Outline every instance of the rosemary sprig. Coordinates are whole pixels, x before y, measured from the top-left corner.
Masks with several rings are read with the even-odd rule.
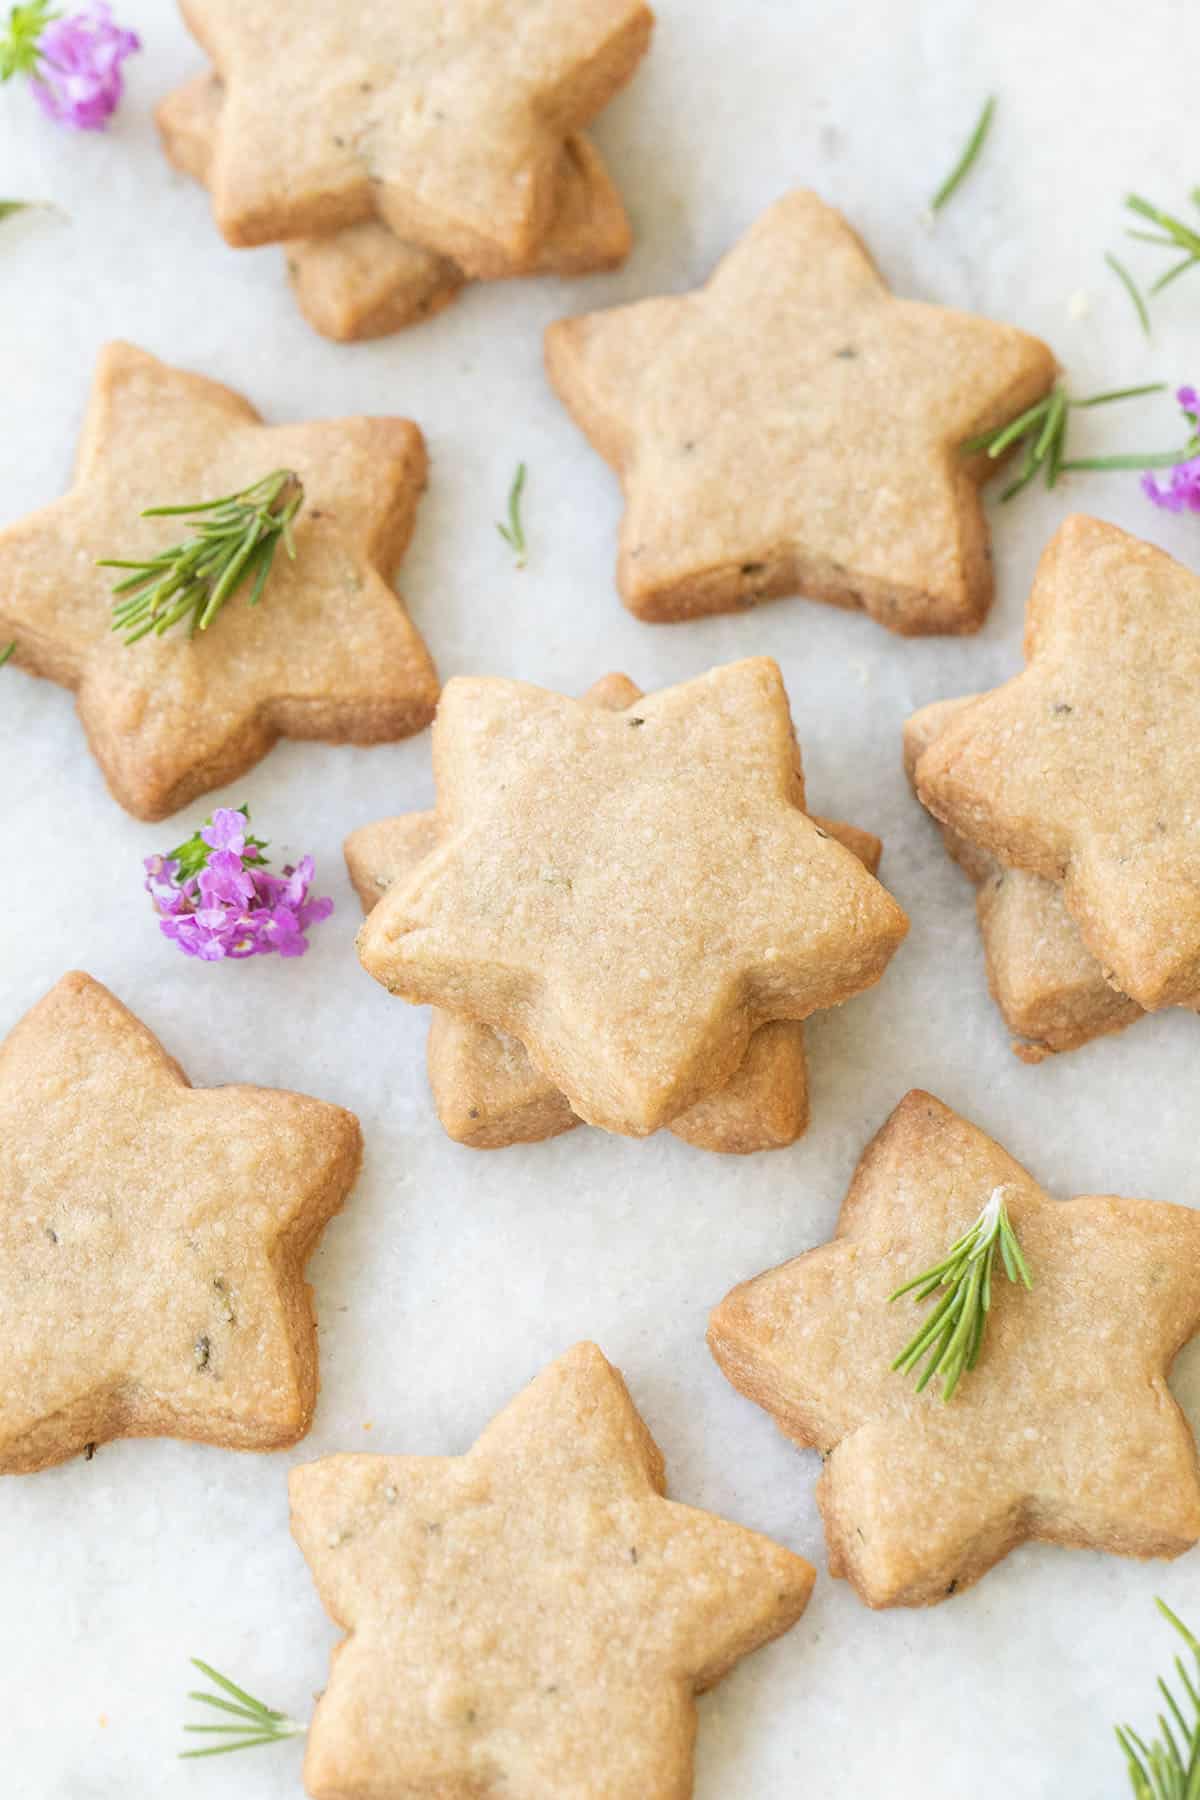
[[[1105,262],[1116,275],[1126,290],[1135,309],[1145,335],[1150,338],[1151,328],[1148,310],[1144,299],[1128,269],[1111,253],[1105,252]]]
[[[978,119],[956,164],[930,200],[930,211],[935,214],[947,203],[964,180],[978,158],[990,129],[996,106],[996,96],[991,95],[986,100]]]
[[[215,1694],[199,1690],[190,1690],[188,1698],[232,1717],[237,1723],[185,1723],[183,1730],[188,1733],[219,1736],[229,1740],[202,1747],[185,1749],[179,1753],[180,1759],[194,1759],[232,1752],[259,1745],[280,1742],[290,1737],[306,1735],[309,1726],[269,1707],[200,1659],[192,1658],[191,1663],[222,1692]]]
[[[922,1302],[943,1287],[947,1292],[891,1365],[892,1369],[910,1373],[925,1357],[926,1363],[916,1382],[919,1393],[936,1374],[943,1376],[943,1401],[950,1401],[963,1374],[977,1366],[991,1302],[992,1270],[998,1247],[1009,1281],[1032,1288],[1032,1278],[1004,1204],[1004,1187],[996,1187],[975,1223],[956,1241],[940,1262],[911,1280],[888,1296],[891,1303],[916,1289],[916,1301]]]
[[[280,469],[244,489],[212,501],[145,509],[141,517],[187,516],[196,522],[196,535],[146,561],[103,559],[96,566],[134,571],[114,587],[113,630],[125,633],[125,644],[133,644],[150,633],[161,635],[186,618],[191,635],[206,629],[224,605],[248,578],[254,577],[249,605],[260,602],[280,538],[290,558],[296,554],[290,526],[304,502],[304,488],[294,471]]]
[[[498,521],[496,527],[501,536],[515,553],[517,569],[524,569],[527,561],[527,545],[520,510],[526,478],[526,465],[522,461],[517,468],[508,498],[508,524]]]
[[[1135,215],[1148,221],[1157,228],[1152,232],[1130,227],[1129,235],[1137,240],[1184,252],[1183,256],[1152,284],[1149,291],[1155,295],[1200,261],[1200,232],[1180,219],[1159,209],[1140,195],[1132,194],[1126,197],[1125,207]],[[1200,187],[1192,190],[1190,197],[1193,204],[1200,209]]]
[[[1134,1800],[1200,1800],[1200,1642],[1160,1597],[1155,1605],[1181,1637],[1195,1659],[1196,1675],[1190,1675],[1181,1657],[1175,1657],[1175,1667],[1186,1696],[1188,1717],[1163,1678],[1157,1684],[1181,1739],[1178,1743],[1166,1713],[1157,1714],[1160,1735],[1149,1747],[1131,1726],[1116,1727],[1116,1737],[1126,1760]]]
[[[1060,386],[997,431],[980,434],[961,445],[963,454],[986,453],[990,459],[997,459],[1014,445],[1024,445],[1024,454],[1018,475],[1000,495],[1007,502],[1040,474],[1044,473],[1046,487],[1052,489],[1061,473],[1079,471],[1145,470],[1171,466],[1200,454],[1200,431],[1195,432],[1183,448],[1166,452],[1124,453],[1111,456],[1067,459],[1064,454],[1070,413],[1164,390],[1166,383],[1152,383],[1072,400]]]
[[[0,667],[4,666],[14,654],[16,649],[16,642],[14,639],[0,650]]]

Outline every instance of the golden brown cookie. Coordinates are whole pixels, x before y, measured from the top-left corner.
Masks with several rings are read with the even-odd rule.
[[[1024,1062],[1035,1063],[1126,1027],[1144,1014],[1143,1009],[1113,988],[1086,947],[1065,905],[1061,886],[1023,870],[1008,868],[945,825],[940,828],[948,852],[976,885],[976,911],[985,953],[989,988],[1008,1026],[1017,1036],[1012,1049]],[[974,697],[938,702],[921,708],[904,727],[904,766],[915,786],[918,761],[953,717],[972,703]]]
[[[579,1116],[606,1129],[646,1136],[733,1078],[755,1029],[773,1019],[801,1019],[874,984],[907,931],[905,914],[851,854],[807,819],[790,715],[778,667],[767,659],[750,659],[653,695],[619,713],[511,681],[458,678],[447,687],[434,729],[434,764],[442,840],[408,880],[391,887],[360,929],[360,955],[368,970],[394,993],[476,1019],[518,1039]]]
[[[744,1656],[791,1628],[807,1604],[815,1574],[809,1564],[756,1533],[664,1498],[664,1463],[619,1374],[592,1344],[582,1343],[549,1366],[495,1418],[467,1454],[455,1457],[340,1455],[292,1469],[292,1528],[328,1613],[348,1634],[338,1649],[309,1734],[304,1773],[313,1800],[357,1800],[403,1794],[467,1800],[503,1792],[529,1800],[685,1800],[691,1793],[696,1694],[710,1688]]]
[[[316,331],[337,341],[357,341],[390,334],[443,309],[461,290],[468,277],[451,259],[400,238],[375,218],[317,237],[286,245],[287,270],[301,311]],[[586,137],[569,137],[561,153],[554,216],[534,272],[564,275],[587,274],[619,265],[630,252],[631,233],[624,206],[597,150]],[[166,97],[157,110],[157,120],[166,155],[176,166],[202,183],[208,182],[213,140],[224,94],[219,79],[203,73]]]
[[[16,664],[76,691],[79,715],[110,790],[139,819],[159,820],[252,767],[281,736],[367,744],[402,738],[429,723],[438,697],[436,670],[390,581],[409,539],[426,472],[423,438],[414,423],[370,416],[267,428],[244,398],[206,378],[175,369],[130,345],[115,343],[101,353],[79,450],[75,484],[63,498],[0,531],[0,638],[16,640]],[[283,467],[296,471],[307,496],[294,527],[296,557],[275,556],[261,604],[250,607],[245,591],[232,598],[208,630],[191,638],[183,627],[129,645],[112,628],[113,570],[96,567],[98,558],[144,559],[190,534],[177,518],[140,519],[144,507],[183,504],[229,494]]]
[[[431,1015],[427,1067],[436,1110],[448,1136],[473,1148],[500,1148],[555,1136],[581,1123],[562,1094],[536,1070],[519,1041],[478,1022],[435,1008]],[[743,1154],[791,1145],[809,1124],[807,1069],[802,1022],[779,1021],[760,1027],[751,1037],[744,1061],[725,1087],[699,1100],[671,1122],[667,1129],[694,1146],[720,1153]],[[436,813],[422,813],[377,821],[350,833],[344,847],[348,872],[367,914],[396,880],[406,878],[438,842]],[[849,848],[872,874],[876,873],[883,848],[878,838],[840,822],[816,818],[815,823]]]
[[[0,1386],[0,1473],[34,1472],[115,1437],[167,1435],[241,1449],[267,1450],[295,1443],[309,1429],[318,1387],[316,1321],[303,1268],[327,1220],[339,1210],[355,1180],[362,1150],[358,1121],[342,1108],[297,1094],[241,1085],[197,1091],[151,1033],[98,982],[71,972],[0,1043],[0,1334],[5,1374]]]
[[[1025,638],[1027,670],[951,720],[917,765],[919,798],[937,817],[1006,863],[1063,884],[1064,904],[1111,985],[1147,1009],[1200,1003],[1200,831],[1196,822],[1200,785],[1200,580],[1160,550],[1097,520],[1075,515],[1061,527],[1043,554],[1029,602]]]
[[[185,20],[214,63],[227,92],[215,141],[210,185],[217,224],[230,243],[241,246],[317,236],[378,216],[399,237],[450,256],[470,275],[483,278],[533,269],[552,224],[562,143],[594,117],[628,80],[649,43],[654,16],[641,0],[408,0],[403,9],[381,8],[372,0],[343,0],[333,12],[325,0],[290,0],[286,31],[269,0],[181,0]]]
[[[1183,1206],[1105,1196],[1053,1201],[998,1145],[926,1093],[911,1093],[865,1151],[846,1200],[834,1240],[735,1288],[712,1313],[709,1346],[730,1382],[769,1412],[795,1443],[820,1449],[824,1465],[817,1488],[833,1575],[847,1577],[871,1607],[932,1604],[973,1583],[1018,1544],[1032,1539],[1141,1557],[1179,1555],[1200,1538],[1200,1474],[1192,1432],[1166,1386],[1171,1362],[1200,1325],[1200,1215]],[[1008,1282],[997,1264],[982,1354],[947,1404],[936,1383],[918,1394],[913,1379],[889,1367],[926,1314],[908,1296],[889,1305],[893,1291],[942,1259],[999,1188],[1032,1274],[1032,1290]]]
[[[977,317],[892,297],[851,226],[810,192],[795,191],[769,210],[726,257],[704,289],[557,322],[545,334],[549,377],[582,430],[621,478],[627,505],[621,532],[617,585],[628,608],[646,620],[675,620],[722,612],[793,593],[865,611],[904,634],[974,631],[985,617],[992,595],[990,547],[977,487],[997,464],[959,453],[964,440],[1013,416],[1051,388],[1056,364],[1047,346],[1022,332]]]

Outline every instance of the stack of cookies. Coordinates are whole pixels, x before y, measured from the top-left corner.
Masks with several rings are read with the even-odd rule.
[[[612,268],[625,259],[632,239],[624,207],[599,154],[581,130],[629,80],[649,42],[654,16],[641,0],[506,0],[481,12],[466,0],[433,0],[382,10],[367,0],[292,0],[284,29],[270,0],[182,0],[185,21],[212,58],[213,68],[167,97],[156,115],[168,160],[210,188],[217,228],[235,248],[283,242],[297,304],[318,333],[344,342],[395,332],[445,307],[468,282],[542,273],[576,275]]]
[[[1177,1005],[1200,1010],[1200,829],[1192,800],[1200,782],[1200,581],[1165,553],[1095,519],[1077,515],[1063,525],[1043,554],[1028,606],[1025,672],[989,694],[936,703],[915,714],[905,729],[905,761],[921,801],[942,824],[948,849],[974,882],[991,988],[1024,1060],[1035,1062],[1129,1025],[1147,1012]]]
[[[580,701],[508,680],[458,677],[445,688],[433,731],[437,811],[363,827],[346,844],[350,873],[369,913],[358,942],[365,968],[393,993],[434,1007],[429,1072],[439,1115],[451,1136],[481,1148],[542,1139],[585,1121],[612,1132],[641,1137],[664,1127],[706,1149],[739,1152],[786,1145],[802,1133],[808,1119],[802,1020],[873,985],[904,937],[908,919],[872,875],[880,845],[867,834],[809,817],[786,693],[775,663],[753,658],[647,697],[623,676],[609,676]]]

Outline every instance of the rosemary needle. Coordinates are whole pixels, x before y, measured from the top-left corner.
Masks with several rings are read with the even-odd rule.
[[[1149,1746],[1130,1726],[1116,1727],[1116,1738],[1125,1757],[1134,1800],[1197,1800],[1200,1795],[1200,1642],[1160,1597],[1155,1604],[1192,1653],[1197,1668],[1191,1676],[1181,1657],[1176,1657],[1174,1665],[1185,1694],[1189,1717],[1163,1678],[1157,1684],[1180,1738],[1178,1742],[1166,1714],[1160,1713],[1157,1718],[1160,1734]]]
[[[1149,314],[1144,299],[1128,269],[1113,254],[1105,252],[1105,261],[1118,278],[1126,290],[1136,311],[1146,337],[1152,335]]]
[[[930,210],[936,214],[950,199],[964,180],[978,158],[990,129],[996,106],[996,96],[992,95],[987,98],[973,130],[956,164],[931,199]]]
[[[527,547],[520,509],[526,478],[526,465],[522,461],[517,468],[509,494],[508,505],[508,524],[498,521],[496,527],[501,536],[513,550],[516,558],[516,567],[522,570],[527,564]]]
[[[936,1374],[943,1378],[942,1400],[949,1402],[963,1374],[976,1367],[982,1346],[991,1299],[992,1271],[998,1248],[1009,1280],[1032,1288],[1031,1275],[1007,1213],[1002,1186],[994,1189],[978,1218],[951,1247],[943,1259],[890,1294],[890,1303],[915,1290],[918,1303],[943,1288],[947,1291],[891,1365],[892,1369],[909,1373],[926,1359],[916,1383],[920,1393]]]
[[[0,649],[0,668],[8,662],[15,652],[16,646],[15,639]]]
[[[188,1733],[220,1737],[228,1740],[179,1752],[180,1759],[194,1759],[222,1754],[305,1735],[309,1727],[268,1706],[200,1659],[192,1658],[191,1663],[221,1691],[215,1694],[199,1690],[190,1691],[188,1698],[229,1716],[238,1722],[204,1723],[186,1723],[182,1729]]]
[[[290,526],[304,502],[304,488],[293,470],[277,470],[246,488],[212,501],[145,509],[141,517],[187,516],[196,526],[195,535],[145,561],[102,559],[96,566],[133,571],[114,587],[113,630],[123,632],[129,645],[152,633],[160,635],[186,619],[191,635],[206,628],[246,580],[253,578],[249,605],[259,604],[280,539],[290,558],[296,554]]]
[[[1132,194],[1126,197],[1125,205],[1130,212],[1146,220],[1156,228],[1153,232],[1130,227],[1129,235],[1137,240],[1184,252],[1182,259],[1175,263],[1151,285],[1150,294],[1156,294],[1200,261],[1200,232],[1180,219],[1159,209],[1140,195]],[[1192,189],[1191,198],[1194,205],[1200,208],[1200,188]]]

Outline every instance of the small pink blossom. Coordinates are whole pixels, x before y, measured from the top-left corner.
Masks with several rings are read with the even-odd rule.
[[[37,40],[37,63],[31,78],[35,97],[42,110],[55,121],[82,130],[102,130],[118,106],[123,92],[122,61],[141,47],[137,35],[116,25],[107,0],[90,0],[85,10],[65,18],[52,19]]]
[[[160,930],[186,954],[209,962],[275,952],[284,957],[302,956],[309,948],[306,931],[334,911],[332,898],[308,899],[315,866],[311,856],[304,856],[297,866],[285,865],[280,876],[267,870],[263,842],[248,835],[246,809],[217,809],[201,830],[168,855],[145,858],[145,884],[160,918]]]

